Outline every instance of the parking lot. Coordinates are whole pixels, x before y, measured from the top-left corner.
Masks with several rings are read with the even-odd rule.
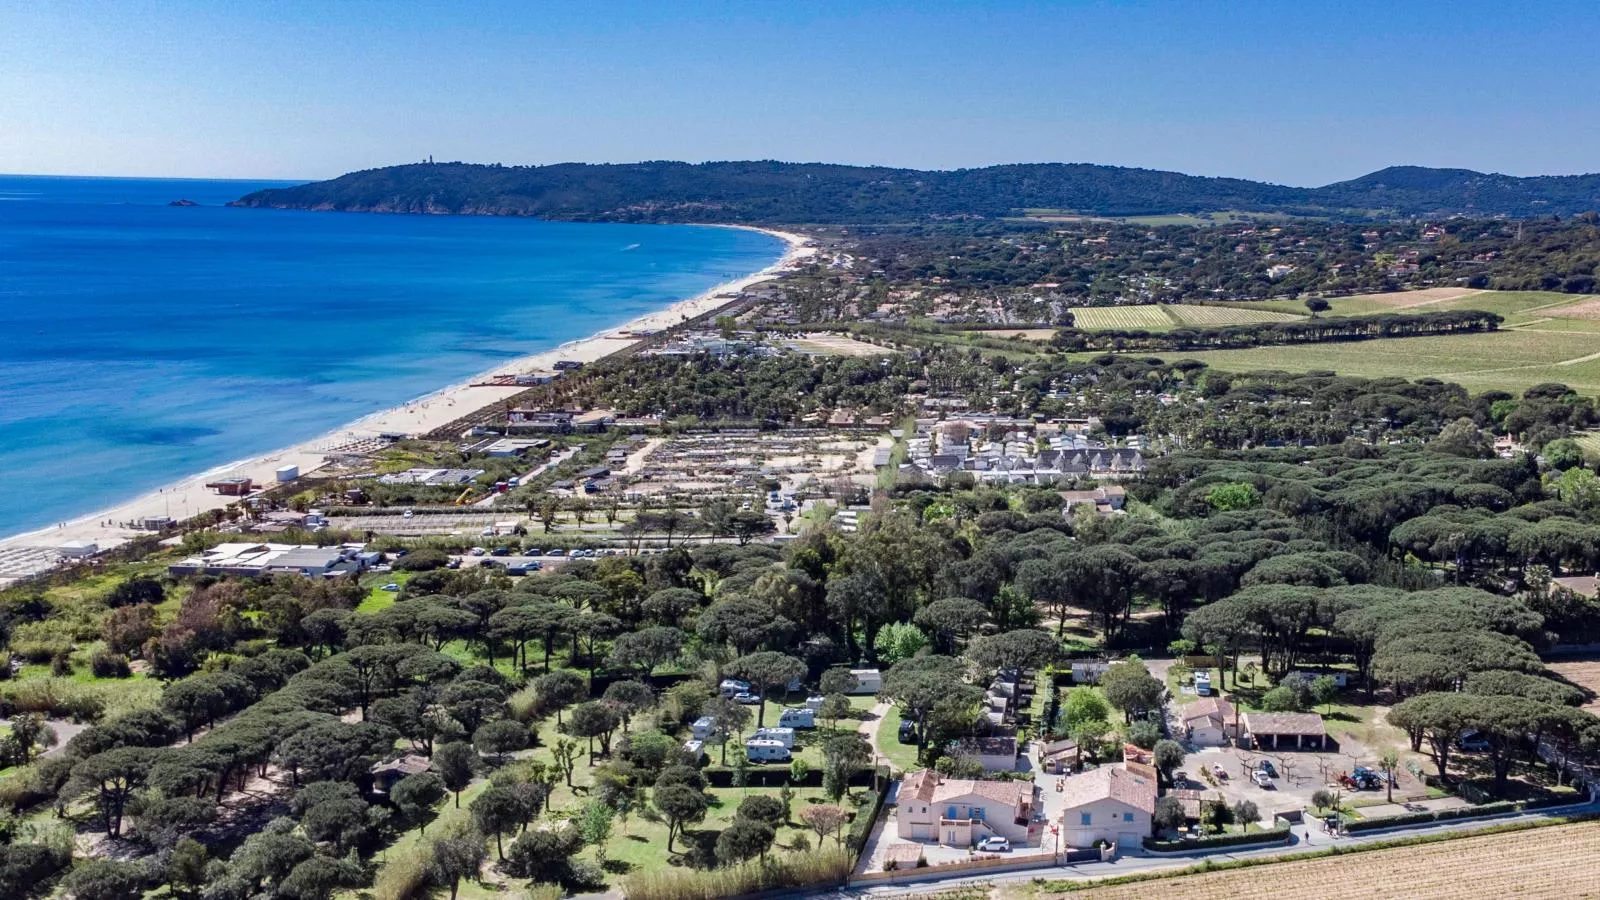
[[[1312,808],[1311,797],[1317,790],[1339,791],[1344,803],[1386,797],[1383,790],[1358,791],[1338,785],[1338,777],[1359,765],[1373,765],[1372,761],[1363,759],[1364,749],[1347,744],[1335,752],[1266,752],[1233,748],[1206,748],[1191,751],[1181,767],[1188,779],[1178,787],[1221,794],[1229,805],[1248,799],[1256,804],[1266,825],[1275,814]],[[1402,767],[1396,773],[1395,804],[1426,798],[1426,789],[1418,779]],[[1257,786],[1250,775],[1264,763],[1270,763],[1277,777],[1269,779],[1270,787]],[[1218,765],[1227,776],[1208,783],[1200,772]]]

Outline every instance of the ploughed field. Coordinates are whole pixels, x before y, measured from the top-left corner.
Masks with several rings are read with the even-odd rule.
[[[1320,897],[1358,897],[1364,900],[1405,900],[1409,898],[1600,897],[1600,823],[1586,822],[1503,834],[1466,837],[1416,846],[1275,863],[1234,870],[1180,876],[1059,894],[1041,889],[1038,897],[1083,898],[1087,900],[1234,900],[1294,893]]]

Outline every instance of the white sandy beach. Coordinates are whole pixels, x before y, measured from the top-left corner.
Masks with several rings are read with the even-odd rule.
[[[106,550],[142,533],[118,524],[167,515],[180,520],[210,509],[221,509],[238,498],[220,496],[203,485],[224,477],[248,477],[261,485],[272,485],[278,467],[295,464],[303,477],[324,465],[324,454],[331,448],[387,433],[422,434],[527,389],[521,386],[472,386],[497,375],[513,375],[551,369],[556,362],[566,360],[590,363],[640,341],[627,333],[658,331],[712,311],[731,302],[732,294],[773,277],[815,251],[803,235],[753,228],[785,240],[789,247],[778,262],[745,278],[723,284],[696,297],[539,354],[524,357],[402,405],[369,415],[321,437],[253,459],[240,461],[189,477],[127,502],[60,525],[0,540],[0,551],[18,548],[53,548],[72,540],[94,542]]]

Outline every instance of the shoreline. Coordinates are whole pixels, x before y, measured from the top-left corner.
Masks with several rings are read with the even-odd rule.
[[[24,548],[52,549],[70,541],[93,542],[104,551],[151,532],[120,526],[124,523],[162,515],[181,521],[205,511],[224,508],[240,498],[219,495],[204,488],[206,482],[229,476],[249,477],[259,485],[274,486],[277,467],[296,464],[302,478],[322,467],[329,449],[386,433],[424,434],[468,414],[526,390],[527,386],[493,386],[482,384],[493,377],[551,369],[557,361],[566,360],[589,364],[645,340],[633,332],[658,332],[727,305],[735,294],[753,285],[779,277],[788,267],[816,252],[809,239],[799,234],[741,225],[715,225],[765,233],[785,242],[785,251],[777,261],[753,274],[717,285],[700,294],[539,353],[517,358],[396,406],[372,412],[334,430],[305,441],[257,456],[230,462],[178,480],[134,498],[66,522],[0,538],[0,550]]]

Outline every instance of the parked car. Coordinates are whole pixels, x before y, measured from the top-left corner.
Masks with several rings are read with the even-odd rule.
[[[414,512],[412,509],[408,508],[403,511],[403,519],[409,519],[413,518]]]
[[[910,721],[903,721],[899,724],[898,735],[898,739],[900,743],[906,744],[915,742],[915,723]]]
[[[1257,770],[1252,774],[1252,779],[1256,785],[1264,789],[1270,789],[1274,786],[1271,778],[1264,770]]]
[[[453,570],[461,568],[462,562],[460,558],[452,558],[446,563],[446,568]]]
[[[508,556],[511,552],[509,548],[502,546],[493,548],[490,552],[490,555],[495,556]]]
[[[1012,849],[1008,839],[1002,836],[992,836],[979,842],[977,849],[981,851],[994,852],[1008,852]]]
[[[747,692],[741,692],[734,695],[732,698],[736,703],[747,705],[758,705],[762,702],[758,694]]]
[[[1487,752],[1490,748],[1490,744],[1477,730],[1468,730],[1463,732],[1456,742],[1459,749],[1471,752]]]
[[[469,554],[476,557],[480,557],[487,554],[487,550],[482,547],[473,547],[469,550]]]
[[[536,557],[544,555],[542,550],[538,548],[532,548],[525,551],[524,555],[532,557]]]
[[[1219,763],[1213,763],[1210,768],[1213,775],[1220,780],[1227,780],[1229,776],[1225,768]]]
[[[557,556],[557,557],[565,555],[565,549],[555,548],[557,549],[552,549],[547,552],[547,555],[552,556]]]
[[[1272,762],[1268,760],[1261,760],[1258,767],[1260,771],[1264,772],[1271,778],[1277,778],[1278,774]]]
[[[397,583],[387,583],[382,585],[381,590],[391,592],[398,592],[401,586]]]

